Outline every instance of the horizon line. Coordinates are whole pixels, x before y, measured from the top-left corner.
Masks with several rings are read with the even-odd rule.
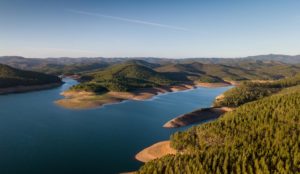
[[[260,56],[276,55],[279,56],[292,56],[290,57],[300,56],[300,54],[278,54],[271,53],[267,54],[259,54],[244,56],[223,57],[221,56],[206,56],[180,57],[174,58],[176,57],[169,57],[151,56],[116,56],[112,57],[108,56],[82,56],[78,57],[74,56],[64,56],[46,57],[37,57],[14,55],[0,55],[0,58],[7,57],[16,57],[36,59],[43,59],[52,58],[56,59],[63,58],[75,58],[73,59],[80,58],[95,58],[114,59],[119,58],[128,59],[147,58],[167,59],[211,59],[215,58],[220,59],[234,59],[251,57]]]

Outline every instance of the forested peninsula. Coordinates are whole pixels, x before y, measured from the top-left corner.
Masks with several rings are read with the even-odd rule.
[[[277,62],[243,62],[245,66],[240,66],[241,62],[235,65],[209,64],[197,62],[173,63],[152,63],[142,60],[132,60],[111,65],[110,66],[89,72],[81,73],[80,84],[74,86],[61,94],[66,97],[55,102],[62,107],[73,109],[85,109],[99,107],[105,104],[114,103],[126,100],[143,100],[148,99],[160,93],[171,92],[201,87],[215,87],[228,86],[234,84],[238,84],[244,81],[255,80],[274,80],[294,75],[295,73],[300,72],[300,67]],[[272,71],[277,69],[276,74]]]
[[[167,155],[161,158],[155,159],[148,162],[137,171],[137,173],[184,173],[224,173],[298,173],[300,170],[300,141],[299,136],[300,130],[299,126],[300,114],[300,74],[289,78],[266,83],[256,82],[245,83],[224,93],[222,100],[216,100],[215,105],[224,106],[235,107],[234,111],[228,112],[216,120],[193,127],[185,131],[173,133],[170,138],[170,146],[178,153],[171,155]]]

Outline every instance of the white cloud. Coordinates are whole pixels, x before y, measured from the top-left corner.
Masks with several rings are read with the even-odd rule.
[[[158,27],[171,29],[176,30],[185,31],[189,31],[189,29],[181,27],[169,25],[157,23],[147,21],[132,19],[120,17],[107,15],[96,13],[94,13],[83,11],[71,9],[66,9],[67,11],[78,14],[92,16],[106,18],[115,20],[124,21],[126,22],[139,24],[153,26]]]

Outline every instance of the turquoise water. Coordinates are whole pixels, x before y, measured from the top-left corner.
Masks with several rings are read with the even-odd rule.
[[[65,79],[66,83],[62,86],[54,89],[18,94],[4,95],[0,96],[0,173],[3,174],[13,173],[32,174],[36,173],[40,174],[53,173],[57,174],[64,173],[68,174],[115,173],[137,170],[142,164],[134,159],[135,154],[147,146],[159,141],[168,139],[171,133],[180,129],[169,129],[161,128],[163,124],[174,117],[184,113],[189,112],[201,107],[206,107],[210,106],[215,97],[228,89],[229,87],[211,89],[207,88],[201,88],[180,92],[163,94],[146,101],[127,101],[117,104],[107,105],[101,108],[86,110],[69,110],[57,106],[52,102],[62,97],[58,94],[77,82],[70,79]]]

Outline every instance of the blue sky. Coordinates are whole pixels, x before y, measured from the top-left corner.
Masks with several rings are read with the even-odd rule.
[[[64,56],[77,57],[93,57],[97,56],[110,57],[132,57],[143,56],[179,58],[186,57],[238,57],[251,55],[275,53],[295,55],[300,53],[300,1],[296,0],[207,0],[185,0],[80,0],[0,0],[0,55],[16,55],[30,57],[60,57]]]

